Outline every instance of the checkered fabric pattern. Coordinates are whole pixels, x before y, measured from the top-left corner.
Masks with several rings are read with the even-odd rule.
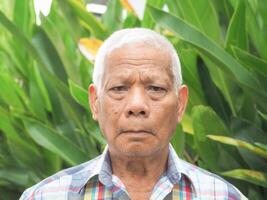
[[[48,178],[26,190],[22,195],[20,200],[101,200],[99,199],[108,200],[114,199],[123,200],[130,200],[127,190],[119,178],[112,174],[109,155],[107,146],[102,155],[94,159],[80,165],[62,171]],[[153,190],[150,199],[153,200],[206,200],[246,200],[246,197],[241,194],[235,187],[218,176],[188,163],[178,158],[177,154],[170,144],[169,148],[168,167],[166,172],[160,177]]]

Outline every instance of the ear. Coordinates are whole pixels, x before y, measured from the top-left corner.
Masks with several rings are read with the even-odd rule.
[[[97,121],[98,119],[98,111],[99,109],[98,98],[96,86],[94,84],[90,84],[88,89],[89,103],[92,114],[93,119]]]
[[[178,92],[178,124],[182,119],[183,115],[185,111],[188,100],[188,89],[186,85],[183,85],[179,87]]]

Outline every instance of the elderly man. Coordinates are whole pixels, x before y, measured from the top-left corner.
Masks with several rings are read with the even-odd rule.
[[[153,31],[141,28],[119,30],[114,33],[103,43],[96,58],[93,79],[94,84],[89,85],[90,106],[94,119],[98,121],[101,130],[108,144],[102,155],[88,162],[72,168],[64,170],[48,178],[24,192],[21,199],[75,199],[106,199],[158,200],[167,199],[179,199],[183,200],[200,199],[234,200],[246,199],[235,187],[219,177],[179,159],[169,142],[177,125],[181,120],[187,103],[188,95],[188,88],[180,83],[182,79],[179,60],[174,47],[164,37]]]

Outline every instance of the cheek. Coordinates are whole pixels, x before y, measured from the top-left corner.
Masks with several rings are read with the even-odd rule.
[[[116,121],[117,122],[119,118],[122,113],[123,108],[122,103],[112,102],[111,102],[107,100],[102,103],[102,107],[100,108],[101,112],[100,118],[101,116],[101,121],[105,126],[109,125],[108,126],[112,125],[112,126],[116,125]]]
[[[178,111],[177,113],[178,108],[176,103],[169,103],[167,102],[163,104],[158,105],[160,104],[151,105],[154,107],[153,112],[155,112],[150,114],[153,114],[155,116],[154,121],[155,119],[154,124],[160,126],[157,128],[161,129],[165,129],[166,132],[166,129],[173,131],[173,128],[174,130],[176,126],[178,121]]]

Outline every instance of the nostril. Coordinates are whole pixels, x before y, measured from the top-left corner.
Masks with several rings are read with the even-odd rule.
[[[145,115],[145,111],[141,111],[140,113],[141,115]]]
[[[146,115],[146,112],[142,110],[143,111],[135,112],[130,110],[129,112],[128,110],[128,114],[129,116],[132,115]]]

